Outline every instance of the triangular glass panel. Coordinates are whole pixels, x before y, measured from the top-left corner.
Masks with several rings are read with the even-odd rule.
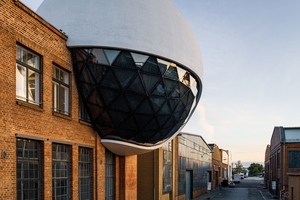
[[[142,73],[141,72],[141,76],[143,80],[145,86],[149,94],[150,92],[151,94],[151,90],[152,91],[154,86],[161,80],[161,76],[150,75]]]
[[[137,69],[135,65],[134,61],[130,53],[130,52],[125,51],[121,51],[121,52],[112,64],[113,66],[126,68],[133,69]]]
[[[85,83],[95,84],[95,81],[93,75],[90,73],[89,68],[90,67],[85,66],[82,70],[80,78],[81,83],[82,82],[87,82]]]
[[[103,118],[103,115],[101,115],[93,121],[95,122],[93,123],[96,123],[102,126],[113,128],[114,126],[109,118],[109,120],[108,120],[105,118]]]
[[[119,94],[119,92],[113,90],[101,88],[103,89],[100,90],[101,94],[102,99],[103,97],[104,102],[107,106],[111,104],[112,102],[113,100],[114,102],[115,98],[117,98]]]
[[[127,106],[127,102],[124,96],[123,95],[119,95],[121,96],[118,96],[116,100],[111,104],[110,108],[114,110],[117,110],[127,112],[130,110],[128,104]]]
[[[146,131],[142,133],[144,139],[143,142],[146,143],[152,143],[151,140],[151,138],[155,138],[155,137],[157,134],[160,139],[159,134],[160,133],[156,130],[153,131]],[[158,140],[154,140],[156,141]],[[153,142],[155,143],[157,142]]]
[[[76,61],[76,62],[85,61],[88,56],[87,56],[88,54],[82,49],[72,49],[73,54],[72,52],[72,54],[76,56],[74,57]]]
[[[164,127],[172,127],[177,124],[176,123],[176,122],[173,116],[171,116],[168,121],[164,124]]]
[[[81,93],[85,99],[86,98],[90,95],[90,94],[93,89],[93,86],[89,84],[83,82],[82,84],[81,82],[79,87],[81,92]]]
[[[103,50],[105,54],[110,65],[112,65],[112,64],[120,52],[121,51],[115,50],[105,49]]]
[[[183,105],[182,101],[178,101],[178,104],[175,110],[173,111],[176,112],[183,112],[181,111],[185,110],[185,105]]]
[[[120,88],[119,81],[118,82],[115,76],[112,71],[113,70],[109,70],[103,79],[102,83],[101,81],[101,86],[104,86],[109,88],[118,89]]]
[[[127,135],[131,133],[131,131],[132,131],[136,132],[138,129],[136,125],[136,123],[133,117],[131,116],[130,116],[126,118],[120,126],[119,128],[123,130],[128,130],[130,131],[126,133]],[[136,134],[133,134],[129,137],[126,138],[131,138]]]
[[[95,48],[94,48],[92,52],[93,55],[95,60],[95,63],[104,64],[109,65],[109,63],[106,57],[104,51],[103,53],[103,49]]]
[[[128,102],[132,112],[133,111],[134,111],[144,99],[146,97],[142,96],[133,94],[125,93],[125,98],[126,96],[127,102]]]
[[[179,82],[177,82],[175,86],[173,91],[170,96],[173,98],[179,98],[180,96]]]
[[[152,137],[148,139],[148,142],[154,144],[161,141],[161,140],[165,139],[164,136],[160,130],[159,132],[158,132],[152,136]]]
[[[160,69],[162,75],[165,74],[166,70],[168,67],[170,63],[170,62],[165,61],[160,59],[157,59],[158,65]]]
[[[131,52],[132,57],[135,63],[137,68],[141,69],[144,64],[148,58],[150,56],[140,54],[134,53]]]
[[[88,102],[99,106],[101,107],[105,106],[104,105],[99,95],[97,90],[93,90],[95,91],[91,92],[90,96],[88,98]]]
[[[150,131],[159,130],[159,126],[155,118],[153,118],[147,125],[143,130],[144,131]]]
[[[113,123],[115,127],[119,127],[129,116],[129,114],[124,112],[115,111],[111,110],[108,111],[110,117],[111,117],[112,120],[111,120]]]
[[[182,67],[177,66],[178,80],[181,81],[182,81],[183,78],[186,72],[187,71],[181,68]]]
[[[160,76],[161,72],[160,74],[160,69],[159,69],[157,61],[155,57],[149,57],[149,58],[142,68],[141,70],[145,72],[147,72],[153,74],[159,74]]]
[[[171,110],[167,101],[166,101],[160,109],[158,113],[161,114],[171,114],[172,111]]]
[[[103,77],[104,77],[108,70],[108,67],[104,66],[105,65],[94,64],[90,64],[89,67],[90,71],[94,78],[96,82],[97,82],[101,81]]]
[[[191,85],[190,77],[190,73],[188,72],[186,72],[183,77],[181,82],[187,86],[188,87],[192,86]]]
[[[115,74],[117,79],[122,87],[123,88],[125,88],[130,80],[131,80],[136,73],[136,71],[120,69],[121,68],[114,68],[111,70],[113,70]]]
[[[180,100],[176,99],[169,99],[166,101],[168,101],[170,108],[171,112],[173,113],[176,108],[178,103]]]
[[[134,117],[136,121],[137,123],[138,121],[137,125],[139,129],[140,130],[142,131],[145,126],[150,122],[151,119],[152,121],[153,115],[139,114],[134,114]]]
[[[144,99],[144,100],[139,106],[136,110],[135,112],[137,113],[144,114],[152,114],[150,115],[154,114],[154,112],[151,106],[151,104],[148,99]]]
[[[186,95],[184,94],[188,91],[189,91],[190,88],[186,85],[181,82],[179,82],[179,84],[180,96]]]
[[[170,93],[174,91],[173,90],[175,86],[177,83],[177,81],[166,79],[164,79],[165,90],[166,90],[168,97]]]
[[[163,81],[161,81],[156,87],[154,91],[152,93],[153,95],[166,96],[166,94]]]
[[[143,84],[140,78],[140,76],[136,76],[136,78],[132,81],[131,81],[129,85],[126,89],[127,91],[131,91],[137,93],[145,95],[146,93],[145,88],[144,90]]]
[[[137,133],[139,134],[135,134],[132,139],[134,141],[140,143],[144,143],[145,140],[143,134],[141,133]]]
[[[152,106],[154,109],[155,113],[158,111],[165,102],[167,100],[164,98],[154,97],[150,97],[150,100],[152,104]]]
[[[89,116],[91,119],[93,121],[100,116],[100,114],[102,110],[102,109],[97,106],[98,105],[90,104],[88,101],[86,108],[87,106],[87,110],[91,111],[89,113],[90,115]]]
[[[164,75],[164,77],[166,77],[174,80],[178,80],[177,66],[176,68],[176,66],[169,66],[167,70]]]
[[[158,115],[157,118],[158,124],[159,122],[160,129],[163,127],[166,122],[170,117],[170,115],[166,114],[168,115],[164,114],[162,115]]]

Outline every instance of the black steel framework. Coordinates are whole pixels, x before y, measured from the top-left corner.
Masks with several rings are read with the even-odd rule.
[[[202,86],[200,80],[196,78],[197,76],[175,63],[152,56],[123,50],[92,48],[88,49],[72,49],[73,65],[77,86],[92,123],[94,127],[102,138],[109,139],[115,139],[138,144],[151,146],[170,138],[186,121],[194,109],[200,97]]]

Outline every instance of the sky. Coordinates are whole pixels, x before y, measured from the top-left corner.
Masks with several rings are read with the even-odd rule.
[[[185,18],[192,29],[198,41],[202,54],[204,74],[203,79],[203,89],[200,101],[192,117],[182,131],[186,132],[201,135],[207,143],[215,143],[222,149],[230,150],[232,154],[232,160],[235,164],[239,159],[245,167],[254,162],[263,164],[266,147],[269,143],[275,126],[294,127],[300,127],[299,121],[300,107],[300,1],[296,0],[283,1],[277,0],[171,0]],[[35,11],[43,0],[20,0]]]

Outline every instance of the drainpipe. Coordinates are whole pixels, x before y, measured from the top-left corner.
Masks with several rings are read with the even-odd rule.
[[[97,157],[97,136],[98,136],[96,132],[97,131],[94,131],[95,139],[95,163],[94,161],[95,165],[95,178],[96,176],[95,183],[95,189],[94,193],[95,191],[96,200],[98,200],[98,194],[97,196],[98,192],[97,193],[98,185],[98,180],[97,182],[98,178],[98,164],[97,160],[98,162]]]

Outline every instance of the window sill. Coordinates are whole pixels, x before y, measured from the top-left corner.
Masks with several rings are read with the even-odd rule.
[[[42,112],[44,111],[43,108],[42,108],[38,106],[37,105],[22,101],[23,100],[18,100],[17,98],[16,103],[17,105],[26,107],[37,111]]]
[[[72,120],[71,116],[62,114],[54,111],[52,112],[54,117],[55,116],[68,120],[72,121],[70,120]]]

